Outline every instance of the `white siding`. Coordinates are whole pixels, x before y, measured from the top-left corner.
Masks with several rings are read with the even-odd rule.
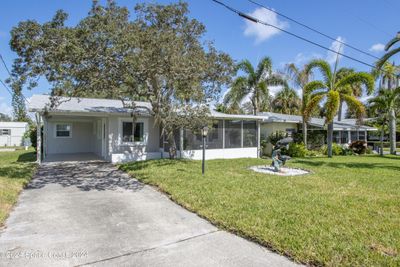
[[[23,137],[28,128],[28,123],[24,122],[0,122],[0,129],[10,129],[11,131],[11,135],[0,135],[0,147],[7,146],[22,146],[23,144]]]
[[[47,154],[76,153],[94,153],[95,151],[94,147],[95,133],[93,127],[93,120],[78,120],[80,119],[73,120],[69,119],[67,120],[60,118],[54,119],[49,119],[47,127]],[[65,137],[61,138],[55,136],[55,128],[58,123],[69,123],[72,127],[71,137]]]
[[[144,123],[144,141],[139,143],[127,144],[122,143],[122,122],[131,120],[131,117],[109,117],[109,149],[111,157],[111,162],[119,162],[124,161],[141,160],[153,158],[157,158],[157,155],[162,155],[159,151],[159,126],[154,124],[154,118],[146,117],[140,117],[135,121]]]

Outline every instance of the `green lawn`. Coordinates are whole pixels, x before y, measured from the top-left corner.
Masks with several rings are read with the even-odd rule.
[[[261,174],[250,171],[248,167],[254,165],[269,164],[269,160],[255,159],[215,160],[206,162],[206,175],[201,177],[201,161],[158,160],[123,164],[121,168],[144,182],[155,185],[169,194],[173,200],[223,228],[256,241],[297,261],[309,264],[335,266],[339,265],[352,266],[400,266],[400,157],[392,156],[381,158],[377,156],[339,156],[332,159],[320,158],[295,159],[289,162],[290,166],[311,170],[313,174],[294,177],[284,177]]]
[[[22,150],[18,150],[14,152],[0,152],[0,226],[2,226],[10,211],[12,207],[16,202],[18,198],[20,192],[30,179],[33,173],[36,166],[35,162],[35,155],[32,150],[28,151]]]

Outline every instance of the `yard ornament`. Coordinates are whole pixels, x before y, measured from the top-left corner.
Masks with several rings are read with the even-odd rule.
[[[291,157],[284,155],[281,154],[281,149],[284,147],[288,148],[289,143],[293,142],[293,139],[288,137],[278,141],[274,147],[272,153],[272,162],[271,166],[274,167],[274,171],[277,172],[281,172],[281,167],[285,165],[286,161],[291,159]]]

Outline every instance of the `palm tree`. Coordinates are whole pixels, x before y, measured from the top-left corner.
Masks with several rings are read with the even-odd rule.
[[[328,126],[327,137],[328,153],[328,157],[332,157],[333,127],[333,121],[339,110],[340,101],[343,100],[349,108],[355,111],[358,119],[361,120],[365,113],[365,109],[362,103],[353,95],[348,91],[347,87],[359,83],[360,83],[366,87],[368,95],[374,91],[374,79],[370,74],[362,72],[356,72],[338,77],[336,68],[337,66],[337,61],[333,71],[331,67],[325,60],[312,60],[307,66],[308,71],[318,69],[322,76],[322,80],[315,80],[308,83],[305,87],[305,93],[310,95],[310,99],[304,113],[306,119],[308,120],[312,111],[321,103],[324,103],[325,117],[325,122]]]
[[[273,106],[274,112],[280,112],[280,113],[292,115],[293,114],[299,114],[299,112],[301,105],[301,100],[294,89],[287,87],[285,87],[277,93],[273,101]]]
[[[355,84],[347,85],[342,89],[349,91],[347,92],[358,98],[362,96],[362,84],[360,83],[353,83]],[[355,73],[355,70],[352,68],[340,68],[337,72],[337,79],[340,79],[351,74]],[[343,105],[344,101],[341,99],[339,107],[338,116],[338,121],[342,121]]]
[[[378,70],[377,74],[381,73],[381,84],[385,87],[390,90],[394,90],[397,85],[397,80],[400,73],[399,67],[397,67],[393,64],[386,61],[385,62],[381,59],[377,64]],[[390,153],[396,155],[396,115],[395,106],[389,113],[389,133],[390,149]]]
[[[268,57],[264,57],[259,63],[256,70],[254,68],[248,60],[243,60],[237,65],[237,69],[242,71],[247,75],[237,77],[233,82],[229,91],[224,98],[224,104],[230,107],[239,107],[241,102],[249,95],[253,110],[253,114],[256,115],[263,109],[262,105],[269,102],[265,100],[270,98],[268,87],[271,86],[282,85],[286,85],[286,81],[279,75],[273,73],[272,68],[272,60]]]
[[[400,87],[393,90],[387,89],[381,89],[376,97],[369,100],[370,107],[371,111],[377,115],[376,122],[380,124],[381,132],[380,140],[381,144],[380,155],[383,156],[383,145],[384,129],[390,121],[390,114],[393,109],[400,105]]]
[[[310,81],[312,74],[310,70],[305,66],[301,69],[297,68],[298,67],[294,64],[293,63],[286,65],[285,71],[289,78],[291,80],[295,87],[297,87],[301,90],[302,94],[301,99],[301,106],[300,110],[302,117],[302,122],[303,142],[306,148],[307,146],[307,121],[304,116],[304,111],[306,106],[307,106],[309,98],[305,93],[305,92],[304,88],[309,81]]]

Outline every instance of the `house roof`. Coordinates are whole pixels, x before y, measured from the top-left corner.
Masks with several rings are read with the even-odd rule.
[[[124,107],[121,100],[109,99],[99,99],[91,98],[59,97],[60,103],[56,108],[51,110],[51,112],[58,113],[130,113],[129,109]],[[29,111],[34,112],[40,112],[44,110],[49,107],[50,103],[50,95],[33,95],[29,101]],[[143,115],[149,115],[151,111],[151,107],[150,103],[146,102],[134,101],[139,113],[143,113]]]
[[[52,113],[100,113],[98,114],[110,113],[124,114],[132,112],[129,109],[124,107],[121,100],[86,98],[73,98],[61,97],[60,99],[61,103],[56,108],[51,110]],[[50,95],[33,95],[29,101],[29,111],[34,112],[41,112],[50,105]],[[226,114],[211,110],[211,116],[215,118],[228,119],[242,119],[263,120],[259,116],[249,115],[244,115]],[[151,115],[152,105],[148,102],[134,101],[135,104],[140,114],[145,115]]]
[[[6,127],[9,128],[25,128],[29,125],[28,124],[27,122],[6,122],[0,121],[0,128]]]
[[[264,117],[263,122],[277,122],[298,123],[302,123],[302,116],[296,115],[291,115],[276,113],[268,112],[264,112],[258,115]],[[363,125],[357,125],[357,121],[354,119],[344,119],[338,122],[336,118],[334,121],[334,130],[358,130],[375,131],[378,129]],[[309,125],[314,126],[319,128],[323,128],[325,124],[325,119],[321,118],[310,118]]]

